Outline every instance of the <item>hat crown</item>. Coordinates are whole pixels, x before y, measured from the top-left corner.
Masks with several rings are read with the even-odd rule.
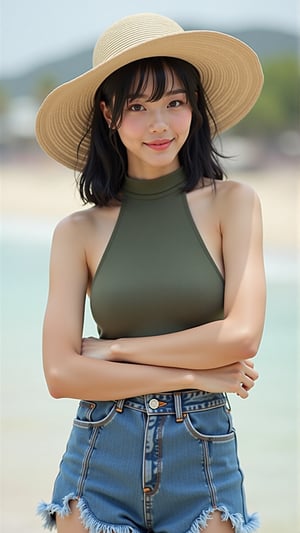
[[[147,13],[141,13],[134,15],[125,17],[114,24],[103,33],[99,38],[95,46],[93,54],[93,67],[107,61],[129,49],[132,47],[137,46],[150,40],[155,39],[169,35],[176,34],[184,32],[183,28],[174,21],[162,15]]]
[[[215,123],[220,134],[240,121],[252,108],[260,93],[263,81],[263,75],[260,63],[254,51],[245,44],[234,37],[218,32],[203,30],[184,31],[182,27],[167,17],[151,13],[141,13],[121,19],[104,32],[96,44],[93,57],[93,68],[55,89],[44,101],[38,113],[36,123],[36,133],[39,144],[49,155],[69,168],[81,171],[85,166],[90,147],[91,136],[90,125],[96,91],[107,77],[125,65],[143,58],[161,56],[174,57],[188,62],[198,70],[201,76],[201,82],[208,99],[215,122],[210,119],[211,133],[212,137],[216,134]]]

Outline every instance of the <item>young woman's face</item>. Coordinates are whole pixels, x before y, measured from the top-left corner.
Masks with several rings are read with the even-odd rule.
[[[192,118],[191,105],[187,103],[186,94],[182,84],[176,76],[167,73],[167,81],[165,94],[159,101],[149,101],[149,97],[153,92],[153,80],[151,76],[142,94],[128,102],[124,110],[122,120],[118,130],[120,138],[127,150],[128,162],[128,173],[130,177],[153,178],[175,171],[179,166],[179,152],[188,137]]]

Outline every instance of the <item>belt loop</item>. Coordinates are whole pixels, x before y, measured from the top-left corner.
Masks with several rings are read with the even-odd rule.
[[[176,422],[183,422],[184,417],[182,411],[182,402],[181,393],[179,392],[174,392],[174,400],[175,410]]]
[[[227,393],[225,393],[225,397],[227,406],[227,409],[230,413],[231,411],[231,406]]]
[[[116,403],[116,410],[118,413],[122,413],[123,411],[125,400],[126,399],[119,399]]]

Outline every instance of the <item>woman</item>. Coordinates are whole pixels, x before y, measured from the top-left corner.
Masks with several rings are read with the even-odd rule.
[[[129,533],[133,532],[176,533],[203,531],[210,533],[247,533],[258,528],[257,516],[247,514],[243,490],[243,479],[236,452],[236,441],[225,393],[232,392],[246,399],[258,376],[252,361],[260,342],[264,318],[265,293],[260,206],[256,194],[245,185],[225,180],[212,139],[215,135],[238,122],[253,107],[262,87],[262,71],[255,53],[237,39],[215,32],[185,32],[172,20],[155,14],[141,14],[124,18],[106,31],[95,47],[93,69],[52,92],[41,107],[37,120],[37,138],[44,150],[62,164],[80,171],[79,189],[83,200],[95,206],[65,218],[55,230],[51,255],[49,296],[44,325],[44,369],[50,393],[56,398],[67,397],[81,400],[55,485],[52,503],[39,505],[47,528],[56,525],[59,533]],[[82,339],[83,317],[86,293],[90,296],[92,312],[100,334],[98,338]]]

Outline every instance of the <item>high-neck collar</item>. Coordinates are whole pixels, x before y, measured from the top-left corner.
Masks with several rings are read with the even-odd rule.
[[[156,197],[165,195],[177,191],[182,190],[186,180],[182,167],[170,173],[154,179],[143,179],[126,176],[123,185],[122,190],[126,196],[151,197]]]

